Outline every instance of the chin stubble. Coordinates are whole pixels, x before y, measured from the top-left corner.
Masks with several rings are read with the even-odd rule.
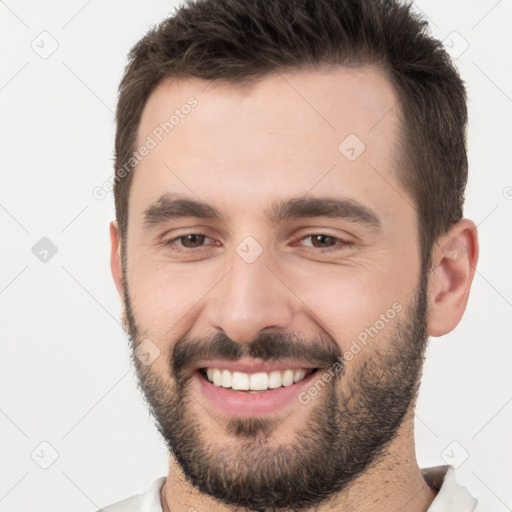
[[[192,340],[182,339],[175,345],[185,349],[179,354],[171,353],[169,364],[169,378],[165,379],[133,357],[140,387],[166,444],[188,481],[203,493],[227,505],[255,511],[306,510],[325,502],[344,490],[359,476],[384,455],[416,397],[427,339],[426,326],[426,285],[419,287],[417,298],[409,307],[403,323],[398,320],[392,332],[384,339],[380,337],[355,357],[365,357],[350,376],[350,382],[344,381],[346,367],[342,358],[342,369],[310,404],[307,419],[286,444],[276,444],[272,434],[282,425],[293,420],[294,411],[287,418],[225,418],[213,416],[197,403],[190,390],[190,378],[181,370],[188,366],[197,346],[215,346],[235,359],[240,356],[240,345],[227,338]],[[312,355],[311,346],[337,347],[335,340],[304,340],[291,346],[289,341],[293,336],[273,333],[251,343],[253,357],[272,359],[292,352]],[[125,324],[134,350],[141,341],[141,330],[135,321],[128,294],[125,288]],[[225,430],[228,442],[216,443],[209,439],[207,424],[214,421]],[[325,357],[334,358],[337,354],[327,352]],[[297,401],[297,408],[305,407]]]

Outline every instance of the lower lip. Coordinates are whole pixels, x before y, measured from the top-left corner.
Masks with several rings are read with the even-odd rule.
[[[298,400],[298,396],[313,379],[318,378],[318,371],[312,373],[300,381],[289,386],[257,392],[240,391],[229,388],[219,387],[215,386],[207,380],[198,372],[194,372],[194,378],[198,383],[201,391],[216,408],[228,416],[248,417],[276,412],[295,400],[300,404]]]

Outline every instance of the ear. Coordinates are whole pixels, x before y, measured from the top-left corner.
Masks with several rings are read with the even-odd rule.
[[[112,221],[110,224],[111,253],[110,261],[112,274],[118,293],[122,299],[124,294],[123,287],[123,280],[122,261],[119,229],[117,221]]]
[[[451,228],[448,233],[442,236],[434,246],[432,253],[432,269],[429,276],[429,310],[427,326],[429,336],[441,336],[448,333],[454,329],[461,319],[466,307],[473,278],[475,273],[479,250],[478,246],[477,227],[473,222],[467,219],[462,219]]]

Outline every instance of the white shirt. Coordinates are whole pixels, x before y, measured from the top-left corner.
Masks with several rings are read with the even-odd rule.
[[[471,496],[467,489],[456,482],[454,470],[452,466],[437,466],[437,467],[422,469],[423,476],[428,485],[439,492],[429,507],[428,512],[473,512],[477,504],[477,500]],[[162,508],[160,500],[160,491],[166,480],[166,477],[160,477],[154,481],[148,489],[142,494],[131,497],[102,509],[101,512],[162,512]],[[170,505],[172,510],[172,502]]]

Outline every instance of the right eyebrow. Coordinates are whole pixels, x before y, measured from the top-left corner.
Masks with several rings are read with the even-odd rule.
[[[145,227],[150,228],[170,220],[187,217],[195,217],[205,219],[221,219],[219,212],[211,206],[199,201],[177,197],[169,194],[164,194],[154,203],[143,211],[143,222]]]

